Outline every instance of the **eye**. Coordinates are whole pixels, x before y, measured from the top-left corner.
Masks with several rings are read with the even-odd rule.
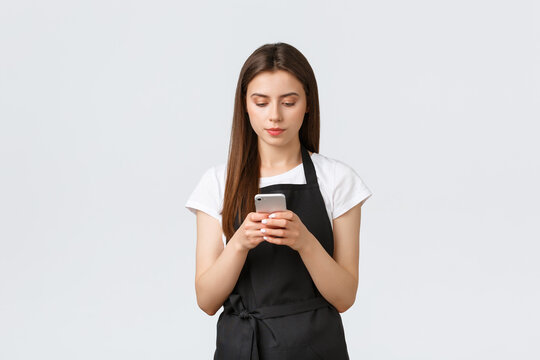
[[[258,103],[255,105],[261,107],[266,105],[266,103]]]
[[[295,105],[295,103],[285,103],[286,106],[290,107]]]

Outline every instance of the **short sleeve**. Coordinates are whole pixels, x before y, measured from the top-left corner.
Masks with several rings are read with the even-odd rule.
[[[332,198],[333,202],[333,219],[337,218],[345,213],[353,207],[372,195],[371,191],[352,167],[338,160],[335,160],[334,179],[333,194]]]
[[[215,218],[221,222],[220,207],[219,184],[215,167],[211,167],[202,176],[184,206],[194,214],[196,214],[196,210],[200,210]]]

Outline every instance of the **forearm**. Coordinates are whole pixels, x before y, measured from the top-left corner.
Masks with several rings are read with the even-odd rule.
[[[323,297],[327,300],[340,312],[344,312],[354,303],[356,296],[358,281],[352,274],[338,264],[327,252],[315,237],[311,235],[312,238],[308,246],[299,251],[299,253],[313,280],[317,288]]]
[[[197,301],[200,308],[210,315],[214,315],[220,308],[235,286],[246,259],[248,250],[240,247],[235,240],[236,233],[228,243],[210,268],[207,269],[196,281],[196,287]]]

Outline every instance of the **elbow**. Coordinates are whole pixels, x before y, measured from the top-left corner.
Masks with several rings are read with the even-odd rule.
[[[211,305],[203,303],[198,297],[197,299],[197,303],[200,309],[205,313],[210,316],[212,316],[216,314],[219,309],[220,308],[212,307]]]
[[[209,307],[203,307],[199,305],[199,306],[203,312],[205,312],[207,315],[212,316],[216,314],[217,313],[217,309],[207,308]]]
[[[205,313],[211,316],[215,315],[221,306],[217,307],[215,305],[203,300],[205,299],[201,296],[197,288],[196,290],[196,294],[197,302],[198,307]]]
[[[342,306],[344,305],[336,307],[336,309],[339,313],[343,313],[349,309],[351,307],[349,306]]]
[[[340,313],[344,313],[346,311],[351,308],[355,301],[355,298],[352,299],[346,302],[344,302],[335,306],[337,311]]]
[[[356,277],[354,285],[353,290],[346,295],[346,298],[343,298],[341,302],[337,304],[336,309],[339,313],[343,313],[353,306],[355,302],[357,293],[358,285],[358,280]]]

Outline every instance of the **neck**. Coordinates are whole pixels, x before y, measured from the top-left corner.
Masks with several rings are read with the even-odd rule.
[[[261,161],[261,168],[269,169],[274,168],[280,169],[283,168],[289,168],[297,165],[302,162],[301,148],[299,139],[296,140],[284,145],[275,146],[264,142],[259,142],[258,148]]]

